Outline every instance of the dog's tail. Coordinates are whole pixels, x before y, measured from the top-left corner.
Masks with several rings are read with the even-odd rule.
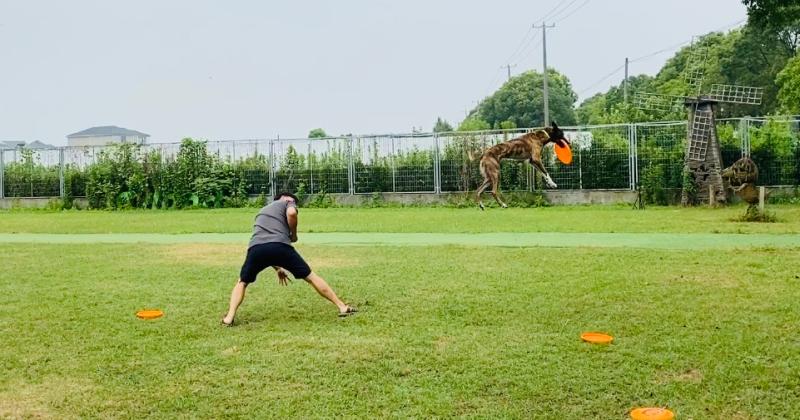
[[[475,154],[477,153],[473,150],[468,150],[467,153],[469,162],[470,161],[474,161],[475,159],[480,157],[480,156]]]

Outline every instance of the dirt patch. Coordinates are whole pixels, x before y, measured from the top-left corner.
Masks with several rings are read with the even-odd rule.
[[[442,352],[446,351],[452,342],[453,341],[452,337],[446,336],[442,336],[437,338],[434,342],[434,347],[437,352]]]
[[[67,399],[86,401],[93,388],[84,383],[62,378],[48,378],[44,382],[36,384],[23,383],[9,384],[7,391],[0,392],[0,418],[30,418],[39,419],[64,418],[63,414],[55,412],[52,408],[51,401],[58,401],[60,405]]]
[[[702,382],[704,376],[703,376],[702,372],[697,369],[689,369],[682,372],[677,373],[673,372],[660,375],[658,382],[661,383],[677,382],[686,383],[698,384]]]
[[[237,355],[241,352],[237,345],[226,349],[221,352],[223,356],[232,356]]]

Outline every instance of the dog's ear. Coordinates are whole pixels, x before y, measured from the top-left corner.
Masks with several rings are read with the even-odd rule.
[[[558,129],[558,126],[556,122],[552,120],[551,121],[551,127],[554,129]]]

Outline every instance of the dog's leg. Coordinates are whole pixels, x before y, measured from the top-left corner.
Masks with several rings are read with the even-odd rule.
[[[485,190],[491,183],[488,178],[485,178],[481,186],[477,189],[476,196],[476,200],[480,209],[485,210],[484,204],[482,202],[481,195]]]
[[[557,184],[553,181],[549,174],[540,161],[532,158],[528,161],[539,170],[543,175],[545,181],[548,187],[553,189],[557,188]]]
[[[491,193],[493,197],[499,205],[503,208],[507,208],[508,206],[500,199],[498,191],[499,181],[500,180],[496,178],[492,180],[492,188]]]

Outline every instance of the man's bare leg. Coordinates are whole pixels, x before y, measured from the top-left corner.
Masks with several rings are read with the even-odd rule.
[[[226,324],[231,324],[233,321],[237,310],[244,298],[247,285],[248,284],[240,280],[236,284],[233,289],[231,293],[229,308],[228,312],[224,318],[223,318],[222,322]]]
[[[349,306],[342,302],[335,293],[325,281],[324,279],[312,271],[305,279],[320,295],[328,300],[335,305],[336,305],[340,313],[346,312]]]

